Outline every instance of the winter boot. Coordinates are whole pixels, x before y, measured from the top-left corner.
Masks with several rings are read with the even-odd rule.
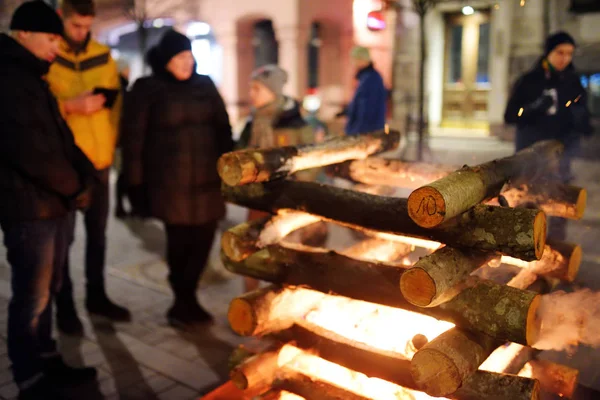
[[[103,287],[101,288],[87,286],[86,307],[89,313],[103,316],[113,321],[123,322],[127,322],[131,321],[131,315],[129,310],[112,302],[108,297]]]
[[[167,311],[167,317],[169,324],[175,327],[189,327],[195,325],[211,322],[213,318],[210,314],[199,305],[195,297],[186,296],[184,297],[178,296],[176,299],[172,307]]]

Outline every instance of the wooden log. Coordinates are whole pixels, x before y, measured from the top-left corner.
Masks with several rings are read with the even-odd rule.
[[[286,177],[298,171],[334,164],[353,159],[361,159],[376,154],[395,149],[400,141],[400,134],[396,131],[385,130],[363,135],[339,137],[322,143],[299,146],[292,146],[264,149],[254,149],[242,150],[224,154],[218,161],[218,172],[223,181],[230,186],[242,185],[257,182],[263,182]]]
[[[273,383],[273,387],[277,389],[282,389],[296,394],[310,400],[371,400],[367,397],[358,395],[336,385],[316,379],[313,377],[299,372],[291,371],[282,368],[280,375]]]
[[[403,273],[400,282],[400,289],[404,297],[412,304],[422,307],[432,307],[444,303],[456,296],[462,289],[458,284],[464,280],[474,271],[494,258],[495,254],[477,251],[462,250],[446,246],[419,260],[413,266]]]
[[[547,277],[559,279],[566,282],[573,282],[577,276],[582,259],[582,250],[579,245],[550,239],[545,248],[541,260],[532,262],[528,269],[535,274]]]
[[[462,214],[481,202],[491,199],[499,195],[504,185],[510,181],[531,180],[538,176],[543,176],[557,171],[559,159],[562,153],[563,145],[557,141],[541,141],[523,150],[512,156],[471,167],[466,166],[456,172],[413,191],[408,200],[408,211],[411,218],[420,226],[427,228],[432,228]]]
[[[587,191],[583,188],[555,182],[547,182],[542,184],[538,183],[528,184],[510,188],[502,192],[501,195],[510,207],[518,207],[530,204],[536,205],[548,215],[558,217],[576,220],[581,219],[585,211],[587,200]]]
[[[250,257],[242,263],[235,263],[225,257],[223,261],[226,268],[232,272],[245,275],[275,283],[306,286],[323,293],[334,293],[351,298],[403,309],[416,312],[454,323],[466,329],[491,335],[499,339],[525,344],[535,343],[540,327],[540,321],[536,317],[536,312],[539,305],[539,297],[534,293],[516,289],[475,278],[470,279],[462,292],[448,302],[435,307],[425,309],[411,305],[397,288],[404,269],[394,265],[355,260],[330,251],[297,247],[270,246]],[[257,312],[246,311],[243,315],[258,316]]]
[[[484,371],[477,371],[467,378],[460,389],[459,389],[448,398],[463,400],[515,400],[519,399],[526,400],[538,400],[540,397],[540,383],[535,379],[527,379],[514,375],[501,374]]]
[[[316,304],[322,300],[325,295],[323,293],[307,290],[303,290],[301,303],[288,300],[294,297],[294,291],[290,291],[280,287],[270,286],[243,295],[232,300],[228,312],[228,320],[232,329],[237,333],[243,336],[258,336],[273,332],[290,328],[295,321],[303,316]]]
[[[409,236],[441,242],[453,247],[464,248],[473,248],[488,251],[495,251],[527,261],[539,260],[543,252],[546,236],[546,222],[545,215],[541,210],[517,209],[479,205],[451,221],[435,229],[425,229],[414,223],[408,215],[408,199],[376,196],[312,182],[282,181],[263,184],[255,184],[237,187],[223,186],[222,191],[227,201],[254,209],[275,212],[280,209],[290,209],[301,210],[358,229],[365,228],[377,231]]]
[[[229,258],[235,261],[241,261],[257,251],[264,246],[277,243],[282,240],[289,234],[297,230],[321,221],[321,218],[306,213],[290,211],[282,211],[277,216],[259,218],[241,224],[229,229],[223,233],[221,241],[221,249]]]
[[[349,161],[348,174],[352,180],[373,185],[383,185],[415,189],[421,186],[445,177],[457,169],[455,166],[414,162],[404,162],[400,160],[396,160],[373,157],[367,158],[368,159]]]
[[[276,373],[279,368],[278,360],[279,354],[279,349],[274,351],[264,352],[253,356],[230,372],[230,378],[236,387],[242,390],[252,389],[251,390],[263,391],[267,390],[270,386]]]
[[[537,379],[540,383],[541,390],[545,392],[555,394],[561,397],[570,398],[572,397],[577,387],[579,372],[578,370],[570,367],[545,360],[538,359],[529,361],[521,371],[519,375]]]
[[[379,350],[365,344],[349,341],[340,335],[323,329],[303,321],[286,332],[279,333],[284,340],[295,340],[297,347],[314,350],[322,358],[363,374],[385,380],[411,390],[419,390],[410,373],[410,361],[398,353]],[[488,399],[503,400],[534,399],[539,389],[535,384],[534,380],[513,375],[506,375],[485,371],[476,371],[463,383],[462,388],[448,398],[460,400],[484,400]]]

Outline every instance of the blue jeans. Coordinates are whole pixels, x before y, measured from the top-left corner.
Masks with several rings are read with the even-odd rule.
[[[7,259],[11,267],[12,277],[11,281],[12,293],[8,311],[8,333],[7,344],[15,381],[21,388],[25,388],[41,377],[44,359],[58,354],[56,344],[52,337],[52,298],[61,286],[64,261],[69,247],[70,228],[74,214],[70,213],[66,216],[53,219],[19,222],[9,221],[1,222],[0,225],[4,233],[4,243],[7,249]]]

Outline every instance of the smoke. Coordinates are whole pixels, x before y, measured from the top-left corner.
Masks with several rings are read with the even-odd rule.
[[[567,293],[563,291],[559,291],[542,296],[538,314],[542,323],[539,341],[532,347],[543,350],[566,350],[572,353],[577,345],[581,344],[593,347],[600,347],[600,292],[594,292],[588,289],[584,289],[571,293]]]

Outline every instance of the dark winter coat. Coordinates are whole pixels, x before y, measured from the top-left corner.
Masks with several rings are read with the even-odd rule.
[[[221,219],[225,214],[225,204],[220,192],[220,179],[217,172],[217,160],[223,153],[231,151],[233,147],[231,127],[224,103],[216,87],[209,77],[195,74],[187,81],[178,81],[170,74],[155,66],[153,76],[138,79],[127,96],[121,126],[124,176],[127,186],[143,188],[147,201],[149,214],[169,224],[182,225],[198,225]]]
[[[75,199],[95,173],[93,165],[75,144],[72,133],[61,115],[56,101],[43,77],[47,73],[49,65],[41,61],[9,36],[0,33],[0,221],[21,221],[56,218],[64,215],[69,211],[75,209]]]
[[[384,129],[386,121],[386,108],[387,94],[382,77],[371,64],[357,73],[358,84],[353,98],[347,109],[347,123],[345,129],[346,134],[351,135],[356,135]]]
[[[520,150],[542,140],[555,139],[561,141],[570,152],[577,148],[582,134],[590,134],[592,130],[590,123],[590,116],[587,108],[586,93],[572,65],[562,72],[552,71],[542,59],[533,69],[521,77],[516,83],[508,102],[504,117],[506,124],[516,124],[516,151]],[[555,88],[558,95],[556,115],[547,115],[546,110],[539,111],[532,109],[532,104],[541,97],[545,90]]]

